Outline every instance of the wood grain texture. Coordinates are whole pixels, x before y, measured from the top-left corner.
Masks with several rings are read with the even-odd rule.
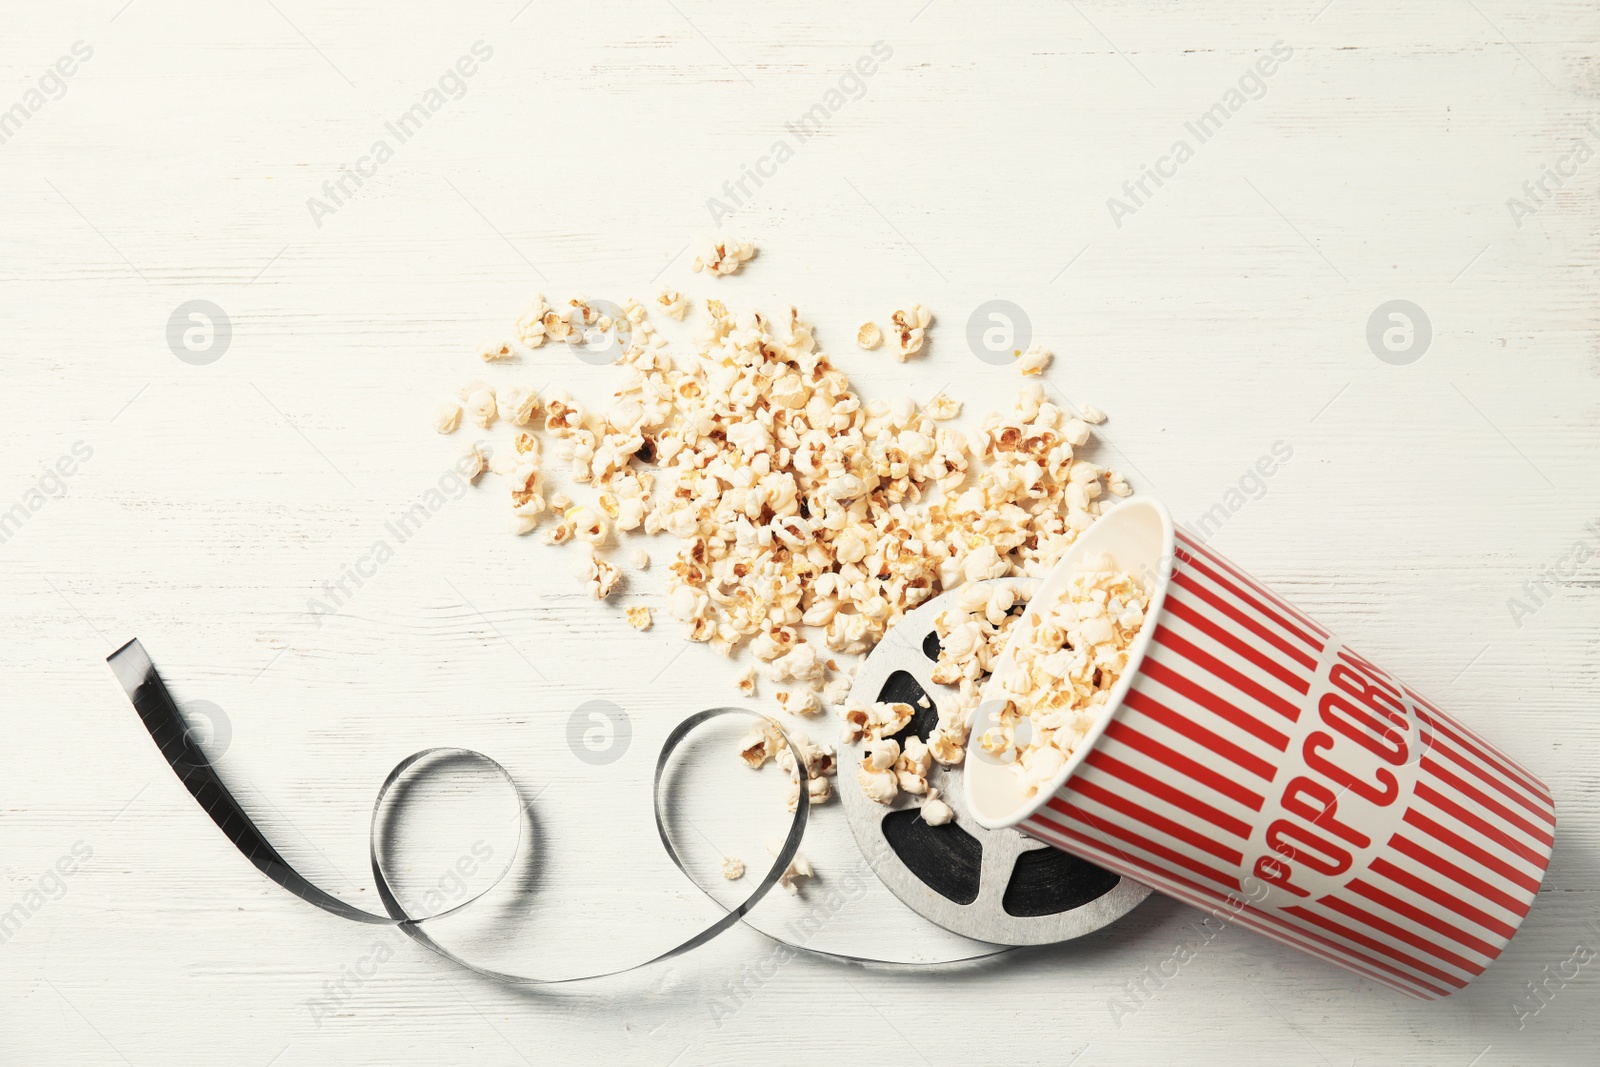
[[[988,6],[948,0],[780,5],[707,2],[228,4],[101,1],[16,7],[0,41],[0,109],[11,106],[80,39],[94,54],[0,146],[2,512],[80,440],[93,454],[0,549],[10,700],[0,790],[0,912],[22,899],[78,841],[94,854],[0,949],[0,1061],[19,1064],[810,1063],[866,1058],[925,1063],[1566,1065],[1594,1063],[1600,963],[1590,963],[1520,1027],[1512,1005],[1581,944],[1600,948],[1599,561],[1586,562],[1518,626],[1506,604],[1600,520],[1596,158],[1517,223],[1506,204],[1582,139],[1600,148],[1599,16],[1574,0],[1141,5],[1104,0]],[[661,570],[632,579],[616,605],[585,600],[556,550],[504,534],[497,491],[453,499],[331,618],[306,605],[447,469],[460,443],[427,428],[436,398],[475,376],[606,394],[612,375],[552,348],[510,368],[475,367],[474,344],[504,331],[531,294],[647,297],[661,283],[778,313],[793,301],[867,397],[961,395],[971,418],[1010,401],[1015,374],[976,360],[963,339],[971,310],[997,296],[1026,308],[1035,339],[1057,351],[1050,387],[1110,412],[1098,456],[1196,522],[1279,440],[1294,456],[1214,533],[1214,544],[1545,777],[1561,810],[1556,856],[1539,902],[1505,956],[1463,994],[1417,1005],[1240,930],[1223,931],[1129,1015],[1113,1008],[1194,933],[1195,913],[1160,897],[1082,941],[934,974],[857,971],[799,961],[759,977],[772,946],[747,930],[658,969],[596,984],[527,994],[484,983],[277,892],[234,854],[161,764],[102,661],[137,634],[183,699],[221,707],[232,736],[221,764],[289,853],[349,900],[367,899],[366,825],[373,792],[395,760],[427,744],[463,745],[495,755],[539,798],[524,900],[459,935],[496,959],[556,970],[643,954],[706,913],[659,852],[648,817],[649,765],[668,728],[687,712],[733,700],[736,666],[681,642],[669,618],[641,635],[621,622],[621,605],[660,603]],[[479,40],[494,50],[453,98],[319,226],[306,206]],[[818,946],[938,957],[956,946],[873,886],[819,923]],[[1106,207],[1280,40],[1293,55],[1119,227]],[[687,242],[718,231],[705,205],[785,137],[795,151],[720,227],[762,250],[742,275],[710,283],[688,271]],[[753,864],[782,819],[776,778],[748,776],[736,807],[705,795],[707,837]],[[855,325],[911,300],[938,316],[926,355],[902,366],[851,345]],[[623,759],[591,768],[567,750],[567,717],[591,698],[627,708],[635,732]],[[168,316],[192,298],[224,307],[235,332],[222,360],[192,367],[166,347]],[[1367,350],[1367,317],[1392,298],[1425,308],[1434,340],[1420,361],[1392,367]],[[803,144],[789,130],[879,40],[894,55]],[[807,851],[835,888],[862,872],[837,809],[820,809]],[[780,899],[758,921],[777,930],[817,905]],[[332,999],[325,986],[378,955],[375,973]]]

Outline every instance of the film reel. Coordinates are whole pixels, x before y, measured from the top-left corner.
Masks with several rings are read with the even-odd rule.
[[[1064,941],[1097,930],[1124,915],[1151,893],[1150,888],[1011,830],[987,831],[970,818],[963,800],[962,767],[941,768],[935,777],[940,796],[956,813],[954,822],[932,827],[921,819],[916,800],[902,793],[887,807],[866,798],[854,776],[864,748],[840,743],[838,788],[851,830],[878,877],[900,899],[919,914],[954,933],[995,944],[1034,945]],[[860,702],[895,701],[909,703],[916,711],[910,724],[895,737],[902,741],[913,735],[926,739],[938,720],[939,701],[954,698],[955,688],[934,683],[930,672],[940,650],[933,619],[953,602],[954,593],[946,593],[902,617],[863,663],[852,685],[851,698]],[[994,579],[981,585],[1013,585],[1022,596],[1038,586],[1034,579]]]

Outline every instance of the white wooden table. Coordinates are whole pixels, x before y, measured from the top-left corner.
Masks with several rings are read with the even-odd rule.
[[[1587,1065],[1597,1057],[1600,963],[1571,964],[1576,947],[1600,948],[1598,564],[1563,562],[1577,541],[1600,548],[1596,242],[1600,93],[1594,7],[1565,0],[1162,5],[1125,3],[716,5],[702,1],[349,5],[98,0],[15,7],[4,19],[0,112],[0,343],[4,349],[0,572],[9,692],[0,781],[0,914],[23,907],[0,945],[0,1062],[21,1064],[908,1063]],[[1013,300],[1057,357],[1051,388],[1110,412],[1101,455],[1232,556],[1546,778],[1562,812],[1556,855],[1538,903],[1501,961],[1450,1001],[1416,1005],[1237,929],[1220,933],[1160,985],[1148,980],[1194,933],[1195,913],[1158,897],[1084,941],[939,974],[867,972],[802,961],[773,968],[771,944],[748,931],[629,978],[525,994],[479,980],[381,932],[332,919],[267,883],[232,850],[158,759],[102,659],[138,635],[190,709],[215,708],[221,767],[292,856],[347,899],[370,904],[365,831],[372,792],[394,761],[425,744],[467,745],[498,757],[537,800],[536,904],[506,909],[483,951],[551,970],[637,958],[706,913],[659,853],[648,818],[649,766],[667,729],[688,711],[734,700],[735,665],[681,641],[670,619],[641,635],[580,593],[557,549],[503,533],[498,490],[453,497],[326,618],[308,609],[446,469],[459,442],[429,431],[434,401],[482,371],[472,346],[504,332],[531,294],[649,297],[661,283],[778,313],[796,302],[867,397],[961,395],[971,417],[1009,401],[1016,375],[974,358],[964,326],[983,300]],[[818,884],[851,891],[819,917],[818,946],[929,955],[950,947],[865,880],[833,806],[816,812]],[[927,355],[902,366],[850,344],[855,325],[913,300],[939,316]],[[603,767],[580,762],[565,744],[569,715],[590,699],[629,710],[630,748]],[[233,332],[222,358],[197,366],[168,348],[168,318],[194,299],[222,308]],[[762,252],[742,275],[711,284],[689,271],[688,241],[714,233],[755,237]],[[1368,345],[1368,318],[1393,299],[1422,308],[1432,341],[1381,360]],[[550,348],[504,373],[604,397],[613,374]],[[714,825],[752,865],[783,813],[775,801]],[[660,603],[659,567],[628,587],[620,604]],[[777,899],[762,921],[779,928],[819,904]],[[1280,441],[1293,455],[1258,486],[1248,471]]]

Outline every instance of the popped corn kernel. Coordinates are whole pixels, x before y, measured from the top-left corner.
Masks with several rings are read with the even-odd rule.
[[[433,423],[434,430],[441,434],[449,434],[454,432],[460,425],[462,414],[462,408],[460,404],[453,401],[443,401],[436,407]]]
[[[1053,354],[1040,346],[1036,344],[1031,346],[1014,362],[1023,376],[1036,376],[1042,374],[1053,358]]]
[[[703,270],[714,277],[736,273],[757,252],[753,242],[746,240],[712,241],[708,247],[697,254],[690,267],[696,273]]]
[[[551,310],[542,295],[536,295],[533,301],[518,318],[516,325],[516,332],[518,340],[527,347],[534,348],[540,347],[546,339],[545,317]]]
[[[814,878],[816,874],[811,863],[801,854],[797,852],[789,865],[779,879],[779,885],[792,894],[798,894],[800,890],[799,880]],[[775,857],[781,854],[783,842],[778,840],[768,841],[766,846],[769,853]]]
[[[621,576],[620,570],[595,553],[593,546],[588,544],[579,545],[580,550],[573,560],[571,568],[575,577],[580,579],[589,593],[596,599],[605,599],[613,592]]]
[[[830,779],[826,777],[813,777],[808,780],[807,787],[811,805],[825,804],[832,796],[832,785]]]
[[[525,386],[511,386],[500,390],[496,393],[497,412],[500,419],[517,426],[526,426],[531,422],[539,407],[537,391]]]
[[[830,746],[813,743],[803,731],[791,729],[790,733],[795,747],[799,749],[805,763],[809,778],[815,779],[828,777],[836,773],[835,750]],[[794,768],[792,761],[786,768],[792,772]]]
[[[810,689],[780,690],[773,695],[781,709],[787,713],[809,717],[821,714],[822,706],[817,693]]]
[[[677,290],[668,288],[661,291],[656,299],[669,317],[676,321],[681,321],[685,318],[689,306],[686,298],[683,293]]]
[[[473,392],[466,400],[465,410],[474,423],[483,428],[488,429],[497,417],[497,403],[494,391],[485,386]]]
[[[959,416],[962,406],[961,402],[953,399],[941,392],[929,401],[924,410],[928,417],[935,420],[942,421],[953,419]]]
[[[771,720],[763,719],[754,725],[750,730],[739,742],[738,752],[740,759],[753,769],[758,769],[770,760],[776,759],[780,750],[787,747],[776,725]]]
[[[924,800],[920,807],[920,812],[924,822],[931,826],[937,826],[947,824],[954,820],[954,812],[946,802],[939,798],[934,797]]]
[[[857,781],[867,798],[879,804],[887,805],[893,802],[899,791],[897,775],[890,768],[875,768],[864,762],[857,770]]]
[[[534,492],[513,494],[514,504],[511,525],[512,532],[520,536],[529,533],[539,525],[546,510],[546,506],[542,496]]]
[[[891,314],[892,331],[891,336],[895,343],[892,353],[897,361],[903,362],[923,348],[926,331],[932,321],[931,313],[920,304],[914,304],[909,308],[897,310]]]
[[[564,514],[564,518],[572,524],[575,536],[588,543],[597,545],[605,542],[609,529],[606,519],[596,510],[586,505],[580,505],[569,508]]]
[[[544,312],[541,321],[544,332],[543,336],[559,341],[573,342],[574,337],[582,336],[575,331],[572,324],[570,311],[564,313],[549,309]]]
[[[476,482],[483,472],[487,469],[488,462],[484,442],[475,442],[463,451],[456,466],[456,470],[471,483]]]
[[[868,743],[861,765],[875,771],[884,770],[892,770],[901,757],[900,745],[891,738],[881,738]]]

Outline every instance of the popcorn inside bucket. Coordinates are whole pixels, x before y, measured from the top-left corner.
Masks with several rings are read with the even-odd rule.
[[[979,822],[990,829],[1013,825],[1046,800],[1071,773],[1109,721],[1149,640],[1144,624],[1159,608],[1172,558],[1172,524],[1164,507],[1152,499],[1132,499],[1099,519],[1065,552],[1015,625],[985,688],[969,747],[965,782],[967,801]]]

